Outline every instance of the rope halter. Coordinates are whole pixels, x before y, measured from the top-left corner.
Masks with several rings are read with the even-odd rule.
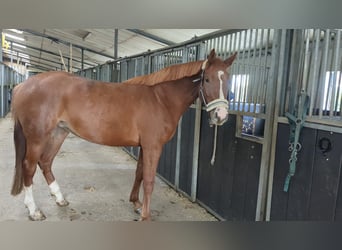
[[[227,110],[228,112],[229,107],[229,103],[225,96],[223,92],[223,82],[222,77],[225,73],[222,71],[218,71],[218,78],[220,82],[219,97],[215,99],[208,103],[207,102],[204,95],[203,90],[203,84],[205,68],[207,63],[207,60],[205,60],[202,65],[201,79],[195,80],[196,81],[200,80],[200,87],[199,91],[207,112],[213,111],[214,110],[218,108],[223,108]],[[214,140],[213,145],[213,150],[211,160],[211,165],[213,166],[215,162],[216,149],[217,139],[217,124],[215,124]],[[225,122],[224,120],[222,124]]]

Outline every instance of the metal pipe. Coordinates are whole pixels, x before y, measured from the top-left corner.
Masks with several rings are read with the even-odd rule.
[[[69,72],[71,72],[72,74],[73,70],[73,66],[72,65],[73,61],[72,57],[73,59],[72,50],[73,45],[70,43],[70,59]]]
[[[182,129],[182,117],[181,117],[178,124],[177,135],[176,153],[175,171],[175,185],[177,191],[179,189],[179,185],[180,169],[180,163],[181,147]]]
[[[279,54],[280,52],[279,45],[281,41],[281,31],[276,31],[273,39],[272,54],[271,69],[268,81],[269,86],[266,97],[267,97],[266,101],[267,109],[265,123],[265,131],[269,131],[271,132],[264,135],[264,141],[262,149],[260,168],[257,203],[256,212],[256,221],[261,221],[265,219],[265,215],[267,200],[267,187],[269,182],[268,178],[269,178],[270,152],[272,144],[272,139],[274,135],[272,130],[273,126],[275,109],[275,99],[276,91],[277,75],[279,67]]]
[[[241,31],[241,35],[244,34],[243,45],[243,56],[242,54],[243,62],[243,75],[245,76],[243,80],[243,105],[248,105],[248,109],[246,110],[249,110],[249,104],[246,100],[247,98],[248,82],[247,78],[248,74],[247,75],[246,65],[248,65],[245,58],[246,53],[247,35],[247,31],[245,30],[243,31]]]
[[[305,46],[304,63],[303,75],[302,82],[302,90],[307,91],[308,76],[309,70],[310,53],[309,49],[310,41],[310,36],[309,31],[308,29],[305,33],[306,38],[305,41],[306,42]]]
[[[256,54],[257,56],[257,47],[258,33],[258,29],[254,29],[254,41],[253,58],[253,67],[251,80],[252,88],[252,102],[254,107],[256,106],[256,102],[257,102],[256,98],[257,92],[257,84],[258,86],[257,79],[257,65],[256,63],[257,59]]]
[[[118,58],[118,29],[115,29],[114,32],[114,59],[117,60]],[[116,68],[116,63],[115,65],[115,70]]]
[[[247,98],[248,106],[248,112],[250,112],[252,99],[252,87],[253,83],[251,81],[251,57],[252,39],[252,34],[253,30],[251,29],[249,29],[248,35],[249,33],[248,41],[249,39],[248,50],[248,56],[247,63],[246,63],[248,68],[247,72],[248,78]]]
[[[201,104],[199,98],[197,98],[196,103],[195,123],[194,134],[193,156],[192,163],[192,170],[191,191],[191,199],[193,202],[196,201],[197,195],[197,189],[198,169],[198,164],[200,137],[201,117],[201,111],[202,113]]]
[[[1,111],[1,117],[5,116],[4,115],[4,72],[5,74],[4,69],[5,65],[1,63],[3,62],[2,46],[2,29],[0,29],[0,42],[1,46],[0,51],[0,58],[1,76],[0,80],[1,90],[1,97],[0,101]]]
[[[326,76],[327,63],[328,59],[329,41],[330,35],[330,31],[331,30],[327,29],[325,34],[324,43],[324,47],[322,63],[321,72],[320,90],[319,90],[322,95],[320,100],[319,113],[319,119],[322,119],[324,104],[324,91]]]
[[[4,80],[5,76],[5,65],[3,64],[0,65],[1,69],[1,97],[0,101],[1,111],[1,117],[4,117],[4,108],[5,104],[4,97],[4,86],[5,78]]]
[[[310,100],[309,115],[307,116],[311,117],[313,113],[314,105],[314,103],[317,97],[318,93],[317,89],[318,81],[318,57],[319,53],[320,35],[320,29],[317,29],[315,32],[314,38],[315,46],[313,58],[313,66],[312,85],[310,85],[311,89],[310,94]],[[316,92],[316,96],[314,99],[315,94]]]
[[[259,64],[258,73],[258,85],[257,83],[258,88],[257,89],[256,104],[259,103],[260,105],[261,101],[261,98],[260,98],[262,86],[263,84],[262,73],[264,69],[263,70],[262,61],[263,61],[262,56],[263,41],[264,37],[264,29],[261,29],[260,45],[259,48],[259,61],[258,66]]]
[[[333,81],[332,79],[333,85],[332,92],[331,96],[330,109],[329,117],[332,118],[334,113],[335,110],[337,114],[337,108],[335,109],[335,105],[334,104],[336,100],[336,106],[337,106],[337,102],[336,97],[338,86],[338,79],[337,75],[339,72],[339,59],[340,49],[341,31],[337,29],[335,37],[336,42],[335,49],[335,53],[333,53],[335,58],[334,57]]]
[[[81,54],[81,70],[83,73],[84,67],[84,50],[82,47]]]
[[[286,30],[282,30],[281,33],[280,49],[279,56],[279,60],[278,73],[276,85],[276,94],[274,108],[275,111],[274,116],[272,128],[273,129],[272,134],[272,140],[271,144],[269,169],[268,184],[266,203],[266,213],[265,220],[270,222],[271,212],[273,186],[274,174],[275,160],[276,146],[277,138],[278,122],[280,102],[280,98],[282,94],[282,85],[284,84],[283,77],[286,57],[285,59],[285,52],[289,44],[286,44]]]

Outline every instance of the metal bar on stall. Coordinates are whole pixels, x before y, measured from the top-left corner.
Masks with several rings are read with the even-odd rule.
[[[333,85],[331,97],[330,108],[329,116],[331,119],[334,115],[334,112],[335,110],[337,115],[337,109],[336,109],[334,104],[336,100],[336,105],[337,105],[336,94],[338,86],[338,79],[337,75],[339,71],[339,61],[340,47],[341,31],[339,30],[337,30],[335,36],[336,43],[335,47],[334,56],[333,75],[333,79],[332,81]]]
[[[2,46],[0,48],[0,70],[1,74],[0,77],[1,93],[0,100],[1,112],[0,117],[3,117],[4,115],[4,82],[4,69],[5,65],[3,63],[2,65],[3,59],[3,57]],[[2,45],[2,29],[0,27],[0,45]]]
[[[326,76],[326,72],[328,60],[329,39],[330,35],[330,31],[328,28],[325,32],[324,45],[323,57],[322,62],[321,73],[320,90],[319,90],[322,95],[321,96],[319,108],[319,119],[322,119],[323,114],[324,102],[324,92]]]
[[[5,78],[4,80],[5,76],[5,65],[2,64],[0,65],[1,69],[1,97],[0,101],[1,111],[1,117],[5,116],[4,115],[4,103],[5,105],[4,96],[4,90]]]
[[[247,34],[247,30],[243,30],[245,31],[241,31],[241,34],[243,34],[244,41],[243,42],[243,51],[242,55],[243,59],[243,71],[242,71],[244,76],[243,83],[243,106],[247,105],[248,110],[249,112],[249,104],[246,100],[247,96],[248,85],[246,65],[246,54]],[[244,110],[245,112],[245,109]]]
[[[273,136],[272,137],[270,153],[268,188],[267,191],[265,219],[266,221],[270,221],[271,217],[272,194],[273,190],[274,172],[275,164],[276,144],[277,140],[278,122],[279,112],[280,102],[280,98],[283,93],[282,92],[283,89],[282,86],[284,83],[283,79],[284,75],[284,70],[286,62],[285,63],[286,57],[286,51],[290,45],[286,43],[286,36],[287,30],[281,30],[281,36],[279,58],[278,74],[277,76],[276,85],[275,108],[272,131]]]
[[[233,52],[237,51],[236,44],[236,39],[237,35],[238,34],[234,33],[230,35],[231,47],[231,52]],[[232,80],[232,86],[234,90],[234,94],[233,101],[234,106],[233,110],[235,110],[235,108],[237,97],[237,92],[236,87],[237,77],[235,77],[234,80],[233,82]],[[232,71],[235,76],[239,76],[238,75],[238,70],[237,70],[239,58],[240,56],[238,52],[236,61],[232,66]],[[238,108],[237,106],[237,110],[238,112]]]
[[[260,41],[259,48],[259,63],[256,65],[259,65],[258,69],[258,73],[257,90],[256,102],[255,106],[259,103],[260,105],[260,94],[262,87],[263,84],[262,77],[263,68],[262,63],[262,51],[263,45],[264,33],[264,29],[261,29]]]
[[[248,108],[248,112],[252,111],[251,110],[252,94],[252,85],[253,85],[251,81],[251,56],[252,40],[252,34],[253,30],[251,29],[249,29],[248,32],[249,36],[248,38],[249,42],[248,47],[248,58],[246,63],[248,70],[247,69],[248,81],[247,96]]]
[[[220,46],[221,44],[220,53],[221,57],[224,58],[225,58],[225,54],[224,45],[225,36],[221,36],[221,40],[219,41],[221,41]]]
[[[199,150],[200,137],[201,113],[202,112],[201,107],[201,101],[197,97],[196,104],[195,122],[194,135],[193,155],[192,164],[192,170],[191,191],[191,199],[193,202],[196,201],[197,193],[197,188],[198,170]]]
[[[179,187],[180,169],[180,162],[181,148],[182,124],[182,117],[181,117],[178,123],[177,136],[176,154],[175,165],[175,185],[177,191]]]
[[[314,37],[315,46],[313,54],[313,68],[312,83],[310,92],[310,103],[309,112],[308,116],[311,117],[313,113],[314,105],[316,99],[315,94],[318,95],[317,87],[318,83],[318,62],[319,64],[318,58],[319,54],[320,34],[320,29],[316,29],[318,30],[315,30]]]
[[[242,107],[242,110],[240,110],[241,101],[242,83],[241,79],[240,79],[238,88],[238,101],[237,99],[238,111],[243,111],[244,111],[244,107]],[[238,32],[238,47],[237,47],[240,54],[241,57],[242,41],[241,43],[242,36],[241,32]],[[238,61],[237,66],[237,73],[241,76],[242,76],[241,71],[242,64],[241,61]],[[242,59],[243,61],[243,56]]]
[[[263,85],[261,94],[262,100],[260,104],[265,104],[266,102],[266,93],[268,85],[266,81],[265,83],[265,79],[267,79],[268,67],[268,56],[269,50],[268,45],[270,38],[270,30],[267,29],[266,32],[267,32],[266,34],[265,51],[265,65],[263,71],[263,76],[262,81]]]
[[[70,44],[70,50],[69,55],[70,53],[70,59],[69,72],[73,72],[73,56],[72,51],[73,53],[73,46],[71,42]]]
[[[275,33],[273,38],[272,55],[270,70],[270,74],[268,80],[268,85],[269,85],[266,102],[267,108],[265,123],[265,131],[270,131],[269,133],[265,133],[264,138],[262,149],[260,167],[258,190],[257,202],[256,207],[256,213],[255,220],[260,221],[265,220],[266,216],[266,210],[267,198],[268,194],[267,191],[269,180],[270,156],[270,152],[274,135],[273,133],[274,117],[276,101],[274,97],[276,94],[276,85],[278,77],[277,75],[279,68],[280,42],[281,44],[281,29]]]
[[[176,154],[175,173],[175,183],[176,191],[179,187],[180,167],[180,163],[181,147],[182,129],[182,117],[181,117],[178,123],[177,136]],[[188,52],[186,47],[184,47],[183,50],[182,58],[182,62],[186,62],[188,57]],[[181,54],[181,51],[176,51],[177,55],[177,56]]]
[[[254,43],[253,48],[254,46],[253,53],[253,63],[251,79],[252,90],[251,97],[251,101],[254,107],[256,106],[256,100],[257,82],[257,76],[256,78],[257,72],[257,66],[256,62],[257,58],[256,59],[257,51],[257,45],[258,33],[258,29],[254,29],[252,33],[252,34],[254,38]],[[252,38],[251,40],[253,40]]]
[[[305,41],[305,46],[304,63],[303,75],[302,82],[302,90],[307,91],[308,77],[309,70],[310,54],[309,47],[310,49],[310,34],[309,30],[306,30],[305,35],[306,36]]]
[[[83,74],[84,66],[84,50],[82,47],[81,52],[81,70]]]

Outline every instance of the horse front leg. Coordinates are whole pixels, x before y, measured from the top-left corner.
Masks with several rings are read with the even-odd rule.
[[[155,180],[156,171],[161,152],[161,148],[158,147],[148,151],[146,150],[144,151],[143,166],[143,191],[144,189],[143,197],[143,201],[141,215],[140,221],[150,221],[151,219],[151,215],[150,208],[151,198],[154,186]]]
[[[132,202],[134,206],[134,211],[140,215],[141,215],[142,204],[139,199],[139,194],[141,183],[143,179],[143,151],[141,147],[139,154],[135,176],[135,180],[133,186],[130,196],[130,202]]]

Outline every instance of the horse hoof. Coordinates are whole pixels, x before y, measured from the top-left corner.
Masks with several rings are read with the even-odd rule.
[[[46,217],[42,211],[38,210],[37,210],[33,213],[35,214],[29,215],[29,219],[32,221],[42,221],[46,219]]]
[[[140,208],[137,208],[133,211],[139,215],[141,215],[142,210],[141,206]]]
[[[64,207],[69,205],[69,202],[67,200],[64,200],[60,201],[56,201],[56,204],[61,207]]]

